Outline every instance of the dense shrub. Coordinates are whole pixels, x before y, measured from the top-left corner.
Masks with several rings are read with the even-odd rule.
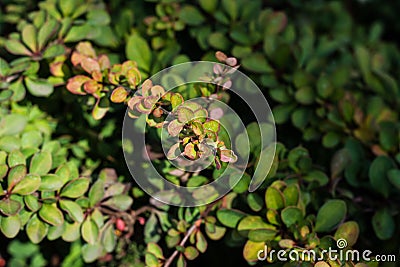
[[[47,0],[43,1],[7,0],[0,5],[0,193],[1,267],[6,262],[11,266],[83,266],[87,264],[106,266],[166,266],[268,265],[257,261],[258,252],[265,248],[303,251],[311,249],[318,253],[325,249],[337,247],[336,240],[345,239],[349,248],[370,249],[374,254],[398,255],[400,165],[400,91],[397,77],[400,73],[400,55],[397,44],[387,41],[384,23],[363,23],[362,13],[378,1],[368,3],[340,1],[247,1],[243,0],[153,1],[121,1]],[[133,119],[146,114],[148,146],[153,164],[167,180],[177,185],[198,186],[212,182],[228,164],[243,156],[242,139],[228,140],[218,120],[191,119],[209,112],[191,104],[189,100],[200,96],[213,97],[229,104],[243,119],[250,142],[250,156],[242,178],[226,196],[209,204],[197,207],[176,207],[163,204],[150,197],[133,181],[124,161],[121,138],[122,124],[126,109]],[[262,166],[261,154],[271,152],[260,144],[260,130],[251,113],[229,89],[231,82],[224,76],[232,66],[244,72],[256,82],[270,103],[277,128],[276,150],[271,169],[260,188],[253,192],[247,190],[257,165]],[[163,87],[147,79],[165,67],[191,61],[206,60],[218,63],[219,68],[209,77],[215,84],[197,83],[166,93]],[[169,136],[178,136],[185,158],[198,159],[204,140],[211,140],[217,158],[205,171],[192,173],[179,171],[170,161],[176,153],[161,154],[159,143],[161,128],[166,125]],[[333,261],[325,258],[318,261],[319,266],[378,266],[374,261],[362,263]],[[279,262],[276,257],[267,261],[286,266],[313,266],[316,262],[305,257],[293,262]],[[166,114],[175,113],[178,119],[165,124]],[[173,79],[183,79],[177,73]]]

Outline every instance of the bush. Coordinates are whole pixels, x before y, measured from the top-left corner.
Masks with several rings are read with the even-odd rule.
[[[263,265],[259,258],[265,248],[298,252],[302,257],[290,262],[282,262],[275,256],[265,261],[284,266],[378,266],[376,261],[349,260],[313,259],[301,253],[312,249],[318,255],[329,248],[371,250],[373,254],[398,255],[400,165],[400,91],[397,78],[400,70],[400,54],[396,43],[388,42],[384,19],[372,24],[364,24],[362,16],[371,5],[383,9],[377,2],[317,1],[300,2],[225,0],[171,1],[117,1],[47,0],[43,1],[9,0],[1,4],[0,44],[0,228],[2,235],[0,266],[83,266],[88,264],[106,266],[144,266]],[[185,205],[181,196],[172,193],[155,179],[148,164],[125,158],[124,154],[147,154],[153,168],[171,184],[198,187],[218,180],[231,163],[238,165],[248,157],[240,173],[227,174],[232,191],[219,199],[217,189],[188,191],[192,197],[207,201],[206,205]],[[251,88],[233,79],[236,69],[248,75],[260,88],[272,107],[273,119],[269,116],[262,125],[235,92]],[[211,61],[213,68],[211,73],[170,71],[163,82],[156,83],[153,75],[170,66],[197,60]],[[171,162],[181,156],[186,160],[197,160],[206,156],[215,155],[206,170],[182,171]],[[145,135],[148,141],[144,148],[122,139],[125,115],[136,130],[133,140]],[[229,117],[228,111],[209,105],[205,108],[191,101],[199,97],[228,103],[239,117]],[[130,167],[142,169],[146,187],[131,179]],[[232,139],[226,125],[235,126],[238,119],[247,127]],[[164,154],[160,142],[163,133],[176,139]],[[170,92],[165,85],[179,85],[190,77],[202,81],[181,86]],[[262,182],[257,190],[249,190],[252,177]],[[263,144],[262,133],[267,133],[271,144]],[[157,200],[171,200],[175,205],[168,205]],[[272,123],[277,123],[276,143]]]

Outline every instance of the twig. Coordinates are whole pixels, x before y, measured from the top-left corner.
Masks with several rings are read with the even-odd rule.
[[[179,246],[184,246],[187,241],[192,233],[198,228],[200,224],[202,219],[206,217],[211,210],[214,205],[220,201],[216,201],[212,203],[211,203],[201,215],[199,219],[195,222],[194,223],[189,229],[182,240],[179,244]],[[165,263],[164,267],[169,267],[172,263],[175,258],[178,254],[179,253],[178,250],[175,250],[171,256],[169,257]]]
[[[184,246],[187,241],[192,233],[196,230],[197,226],[196,223],[191,226],[191,227],[185,235],[181,242],[180,241],[179,246]],[[165,263],[164,267],[169,267],[173,261],[174,259],[178,254],[179,253],[178,250],[175,250],[171,256],[168,259]]]

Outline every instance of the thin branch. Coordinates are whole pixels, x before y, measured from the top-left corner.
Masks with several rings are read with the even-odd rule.
[[[181,242],[178,245],[183,247],[189,238],[192,233],[200,226],[202,219],[204,219],[212,209],[215,204],[219,202],[220,201],[216,201],[207,206],[206,210],[202,213],[199,219],[195,221],[193,225],[189,228]],[[178,250],[175,250],[171,256],[169,257],[165,263],[164,267],[169,267],[172,263],[175,258],[178,254],[179,253]]]
[[[191,226],[191,227],[187,232],[182,240],[179,244],[179,246],[184,246],[187,241],[192,233],[196,230],[197,226],[197,224],[196,223]],[[169,267],[175,258],[178,254],[179,253],[178,250],[175,250],[171,256],[168,259],[165,263],[164,267]]]

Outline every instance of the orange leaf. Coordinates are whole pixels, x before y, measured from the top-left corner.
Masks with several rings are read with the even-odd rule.
[[[76,94],[83,95],[87,94],[82,90],[82,85],[90,79],[89,77],[82,75],[78,75],[69,79],[66,87],[71,93]]]
[[[113,90],[112,95],[111,93],[111,98],[110,98],[112,102],[116,103],[120,103],[125,101],[126,97],[128,96],[128,92],[122,87],[120,86]]]

